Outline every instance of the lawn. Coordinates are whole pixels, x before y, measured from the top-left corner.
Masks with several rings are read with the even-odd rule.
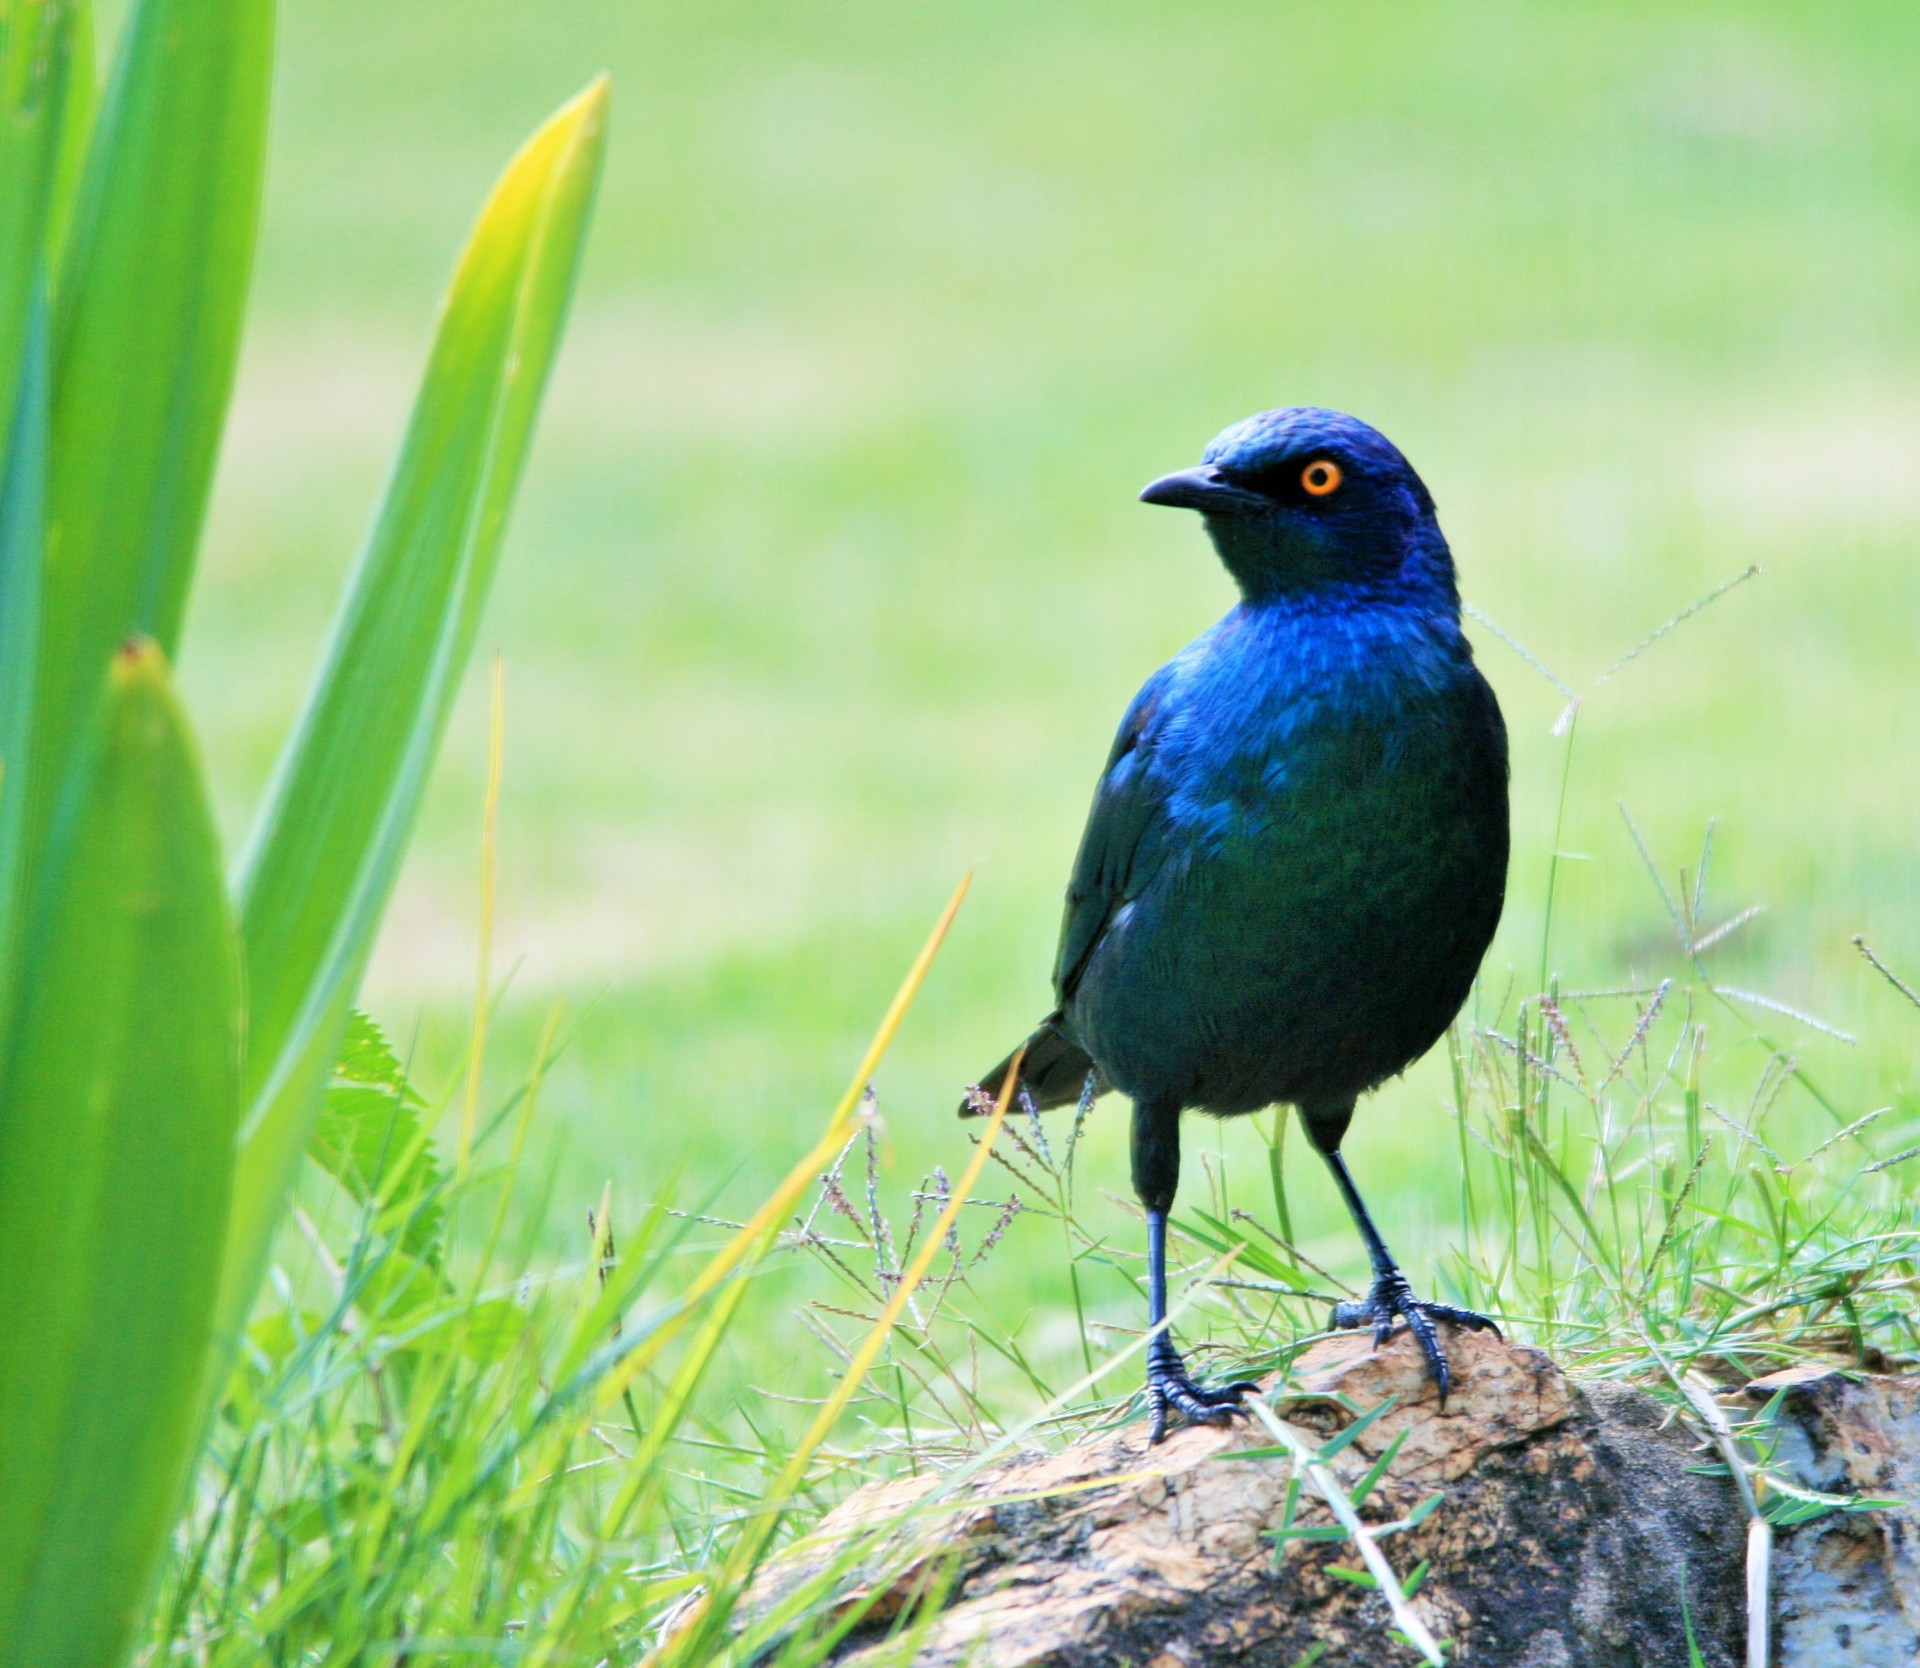
[[[668,1188],[743,1213],[815,1138],[896,982],[957,877],[978,868],[962,917],[877,1085],[897,1190],[968,1157],[954,1098],[1043,1010],[1059,892],[1111,726],[1140,678],[1224,608],[1230,588],[1191,520],[1136,505],[1136,489],[1251,409],[1307,401],[1356,411],[1396,438],[1436,492],[1471,604],[1587,699],[1568,738],[1561,693],[1484,627],[1474,637],[1514,733],[1515,860],[1507,916],[1482,982],[1489,1021],[1550,974],[1567,990],[1654,983],[1681,958],[1621,807],[1672,884],[1715,827],[1705,917],[1767,909],[1710,955],[1715,977],[1852,1033],[1852,1044],[1737,998],[1714,1012],[1709,1098],[1737,1110],[1777,1043],[1846,1119],[1890,1103],[1914,1118],[1914,1029],[1849,939],[1920,969],[1920,584],[1920,157],[1910,142],[1920,17],[1910,6],[1358,5],[677,4],[294,0],[286,7],[256,302],[182,672],[232,832],[274,758],[401,423],[442,273],[492,170],[539,115],[601,66],[614,72],[613,142],[583,283],[481,647],[499,647],[507,692],[489,1099],[519,1082],[556,1007],[566,1036],[530,1139],[545,1257],[583,1253],[582,1212],[611,1180],[618,1219]],[[433,1090],[456,1094],[474,1006],[487,726],[484,676],[471,677],[365,1000]],[[1363,1107],[1348,1153],[1418,1274],[1459,1230],[1444,1060],[1430,1059]],[[1023,1222],[985,1277],[1066,1351],[1058,1234]],[[1303,1246],[1350,1276],[1362,1265],[1331,1188],[1304,1170],[1291,1178]],[[1265,1199],[1265,1159],[1249,1127],[1192,1132],[1188,1176],[1218,1143],[1237,1204]],[[1101,1109],[1082,1181],[1124,1192],[1122,1117]],[[1756,563],[1762,570],[1594,688],[1654,628]],[[782,1357],[783,1286],[735,1382]],[[1835,1118],[1790,1084],[1779,1115],[1817,1137]],[[1107,1319],[1130,1321],[1135,1300],[1117,1275],[1094,1294]]]
[[[1514,746],[1511,902],[1477,990],[1445,1044],[1365,1105],[1346,1153],[1416,1286],[1720,1431],[1711,1393],[1808,1359],[1904,1370],[1920,1359],[1919,851],[1920,187],[1909,114],[1920,27],[1912,8],[1161,5],[872,0],[807,6],[107,0],[101,45],[131,16],[110,91],[94,104],[85,0],[17,0],[0,27],[0,1308],[0,1657],[182,1668],[459,1662],[823,1665],[860,1618],[855,1545],[774,1611],[747,1596],[757,1570],[859,1481],[913,1470],[962,1495],[974,1466],[1139,1412],[1141,1230],[1126,1188],[1125,1109],[962,1126],[959,1092],[1043,1011],[1060,888],[1113,722],[1139,680],[1221,611],[1231,590],[1192,519],[1141,507],[1137,490],[1254,408],[1311,401],[1359,412],[1399,440],[1434,489]],[[1364,1266],[1332,1188],[1283,1117],[1191,1124],[1174,1236],[1174,1326],[1200,1374],[1284,1372]],[[1884,1505],[1783,1486],[1775,1401],[1727,1439],[1729,1533]],[[1346,1551],[1281,1533],[1276,1558],[1361,1555],[1389,1599],[1441,1551],[1454,1503],[1393,1526],[1343,1514]],[[236,400],[221,439],[263,145],[271,163]],[[555,345],[561,350],[499,576],[499,532]],[[1296,1484],[1313,1450],[1265,1418]],[[217,441],[224,445],[204,553],[197,523]]]

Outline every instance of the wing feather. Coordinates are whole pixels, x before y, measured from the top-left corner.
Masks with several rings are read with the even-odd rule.
[[[1064,1005],[1073,994],[1089,960],[1120,906],[1141,894],[1167,856],[1164,790],[1151,768],[1152,739],[1158,727],[1168,676],[1164,668],[1142,687],[1123,718],[1098,785],[1067,890],[1054,981],[1057,1000]]]

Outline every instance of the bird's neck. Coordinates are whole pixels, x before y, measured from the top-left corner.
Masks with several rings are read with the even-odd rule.
[[[1460,634],[1461,606],[1450,563],[1435,568],[1405,567],[1395,573],[1323,584],[1242,586],[1242,600],[1234,612],[1283,632],[1299,627],[1311,629],[1337,626],[1344,622],[1364,630],[1370,620],[1395,633],[1414,622],[1442,635]]]
[[[1382,541],[1389,555],[1370,562],[1348,550],[1278,549],[1267,534],[1213,518],[1207,527],[1219,554],[1249,608],[1321,613],[1382,607],[1431,610],[1458,621],[1459,599],[1451,555],[1443,537],[1433,523]]]
[[[1462,631],[1458,601],[1449,588],[1443,596],[1416,586],[1340,591],[1326,589],[1278,591],[1244,600],[1215,627],[1214,652],[1243,665],[1252,660],[1269,667],[1270,690],[1288,698],[1304,687],[1325,696],[1345,689],[1357,699],[1376,685],[1397,700],[1416,688],[1449,686],[1471,662],[1471,650]]]

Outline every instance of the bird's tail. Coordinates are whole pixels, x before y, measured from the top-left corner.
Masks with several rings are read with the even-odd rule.
[[[1042,1110],[1078,1102],[1084,1091],[1089,1072],[1096,1076],[1095,1093],[1103,1093],[1108,1086],[1089,1055],[1064,1032],[1058,1012],[1047,1017],[1025,1042],[1019,1080],[1038,1109]],[[997,1101],[1014,1058],[1011,1054],[981,1078],[958,1108],[962,1117],[985,1115]]]

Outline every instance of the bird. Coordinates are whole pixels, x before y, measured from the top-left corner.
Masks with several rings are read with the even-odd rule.
[[[1303,406],[1260,412],[1226,429],[1206,447],[1199,465],[1157,478],[1138,494],[1145,504],[1195,510],[1241,596],[1223,617],[1147,679],[1124,713],[1099,781],[1067,889],[1053,980],[1056,1005],[1023,1044],[969,1090],[963,1115],[993,1104],[1018,1060],[1018,1092],[1038,1111],[1115,1090],[1132,1100],[1131,1173],[1148,1231],[1148,1442],[1160,1443],[1173,1413],[1192,1423],[1226,1424],[1256,1385],[1201,1386],[1189,1373],[1167,1327],[1166,1232],[1178,1182],[1182,1112],[1228,1117],[1290,1105],[1328,1168],[1368,1252],[1373,1279],[1364,1298],[1335,1305],[1334,1328],[1371,1326],[1382,1344],[1404,1320],[1444,1403],[1452,1378],[1435,1323],[1494,1331],[1490,1318],[1416,1296],[1367,1211],[1339,1149],[1360,1097],[1403,1071],[1444,1035],[1468,997],[1503,910],[1509,849],[1508,750],[1503,715],[1464,635],[1454,562],[1426,485],[1394,444],[1368,423],[1331,409]]]

